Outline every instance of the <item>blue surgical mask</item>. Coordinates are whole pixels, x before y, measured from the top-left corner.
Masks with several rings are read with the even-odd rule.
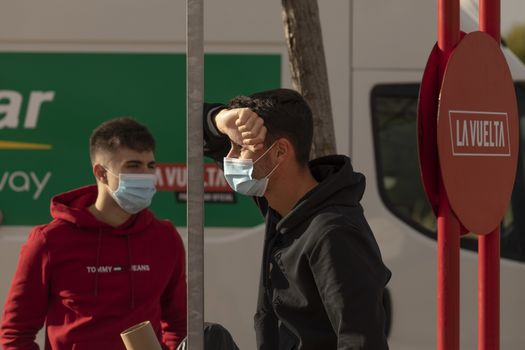
[[[150,206],[153,197],[156,192],[155,182],[156,184],[156,176],[152,174],[122,174],[118,174],[119,182],[118,188],[114,191],[109,189],[112,197],[123,210],[130,214],[135,214],[144,209]],[[118,176],[105,169],[111,174],[116,177]]]
[[[273,146],[273,145],[254,162],[254,161],[250,159],[224,158],[224,166],[223,171],[227,182],[232,189],[237,192],[244,195],[261,197],[265,194],[271,174],[276,170],[280,163],[275,166],[270,172],[270,173],[263,178],[259,179],[254,179],[252,175],[255,163],[265,156]]]

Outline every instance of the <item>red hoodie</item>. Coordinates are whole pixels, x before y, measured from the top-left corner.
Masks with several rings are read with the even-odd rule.
[[[0,330],[2,346],[7,350],[39,349],[34,341],[36,333],[46,323],[46,349],[91,350],[126,350],[119,335],[124,330],[145,320],[150,320],[164,349],[175,349],[186,335],[186,295],[185,252],[181,238],[171,223],[157,220],[150,211],[146,209],[133,216],[121,226],[114,228],[97,220],[86,208],[95,202],[97,194],[97,186],[89,186],[53,197],[51,204],[51,213],[54,219],[50,224],[34,227],[22,249],[18,265],[3,312]]]

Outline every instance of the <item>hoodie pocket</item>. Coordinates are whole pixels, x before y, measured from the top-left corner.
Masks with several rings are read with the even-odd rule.
[[[126,350],[126,349],[122,341],[95,341],[91,342],[74,343],[72,349],[73,350]]]

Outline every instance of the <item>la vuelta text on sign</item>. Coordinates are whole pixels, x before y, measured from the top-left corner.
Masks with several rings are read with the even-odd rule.
[[[510,156],[508,113],[471,111],[458,111],[450,110],[449,115],[452,149],[453,156]]]

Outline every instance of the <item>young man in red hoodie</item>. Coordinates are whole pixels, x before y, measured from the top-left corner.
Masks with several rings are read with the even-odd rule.
[[[33,229],[21,252],[20,258],[3,313],[0,330],[2,349],[38,349],[34,335],[46,323],[46,349],[61,350],[114,350],[125,349],[119,335],[122,331],[145,320],[150,320],[164,349],[175,349],[186,335],[186,299],[185,253],[181,238],[171,223],[159,220],[147,209],[155,192],[155,140],[144,126],[129,118],[119,118],[104,123],[93,131],[90,141],[90,153],[93,171],[97,184],[77,189],[54,197],[51,203],[52,222]]]

